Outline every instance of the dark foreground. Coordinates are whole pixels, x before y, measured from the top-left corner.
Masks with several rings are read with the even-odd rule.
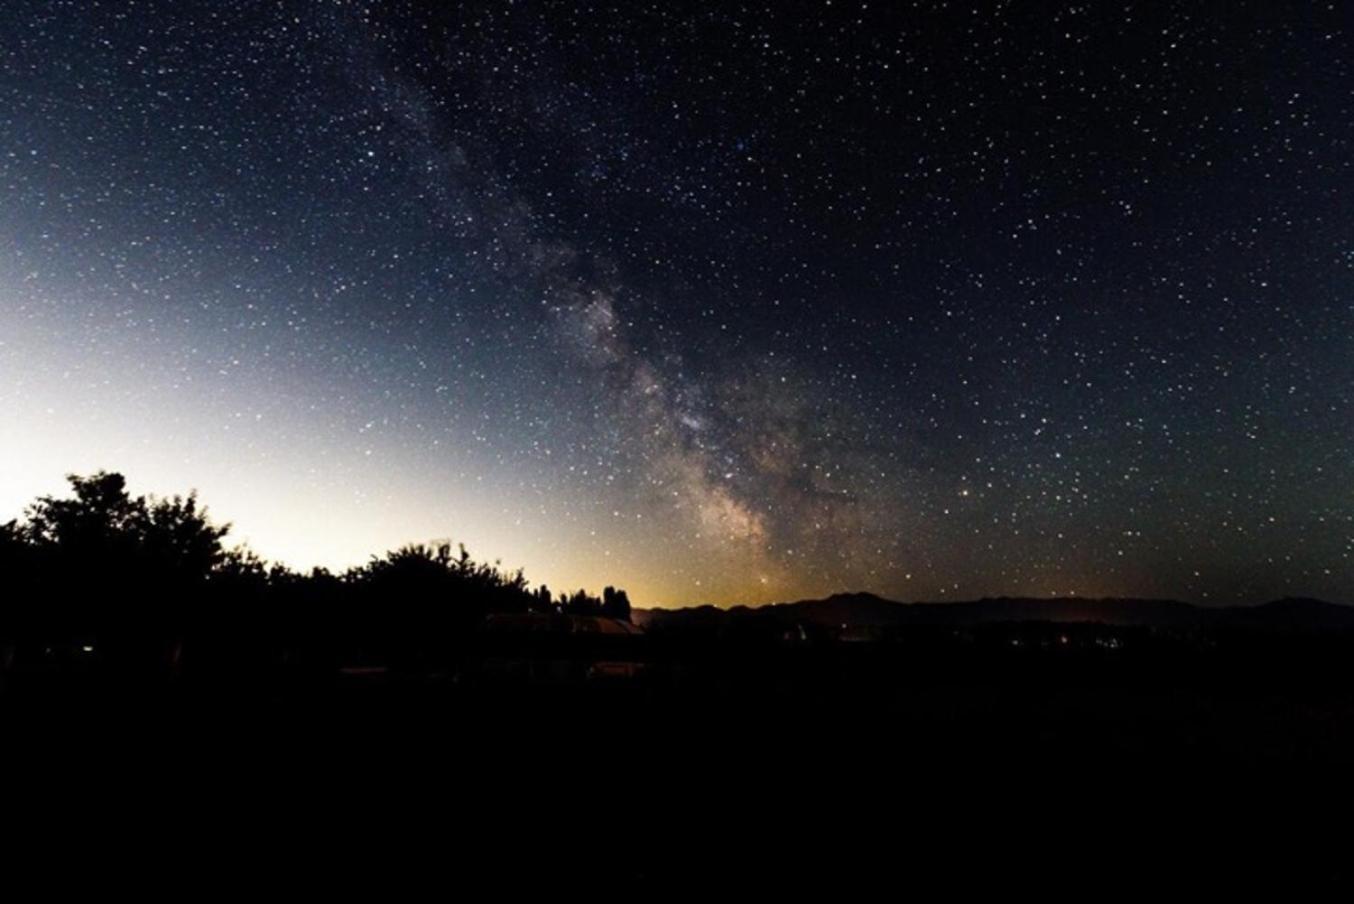
[[[1144,642],[1123,650],[1096,643],[1013,645],[1010,638],[799,647],[684,644],[681,655],[650,643],[643,673],[609,680],[532,679],[468,668],[415,672],[361,668],[301,678],[257,671],[194,681],[93,670],[10,674],[1,692],[9,831],[16,861],[59,875],[131,886],[320,892],[332,886],[388,898],[428,888],[440,895],[519,887],[635,892],[810,889],[901,894],[926,888],[1095,892],[1328,887],[1350,879],[1347,771],[1354,751],[1354,698],[1348,640],[1317,637]]]

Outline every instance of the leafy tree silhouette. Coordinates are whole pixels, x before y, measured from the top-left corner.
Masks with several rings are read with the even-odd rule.
[[[123,671],[134,671],[164,660],[162,648],[184,630],[182,597],[203,593],[212,574],[227,557],[221,542],[230,527],[214,525],[193,494],[160,499],[129,494],[121,474],[100,471],[88,477],[68,475],[73,498],[39,497],[26,511],[25,521],[6,526],[6,547],[17,543],[26,549],[24,584],[28,590],[13,617],[13,631],[34,639],[99,636],[102,655]]]
[[[89,477],[67,476],[75,496],[72,500],[43,496],[28,508],[26,522],[18,531],[33,545],[62,559],[67,565],[91,567],[106,574],[131,571],[155,577],[157,581],[205,581],[226,556],[221,542],[230,525],[213,526],[205,509],[199,508],[195,493],[162,499],[129,496],[122,474],[99,472]]]
[[[603,591],[601,608],[602,614],[608,617],[625,621],[629,621],[631,617],[631,606],[628,596],[624,590],[618,590],[611,586],[606,586]]]
[[[319,568],[306,575],[266,562],[248,549],[223,546],[230,526],[214,524],[194,493],[164,498],[131,495],[121,474],[101,471],[89,476],[68,475],[71,497],[42,496],[26,509],[24,518],[0,525],[0,579],[11,592],[0,608],[0,640],[12,651],[15,644],[98,647],[103,661],[125,673],[169,668],[181,675],[228,676],[237,683],[285,669],[334,674],[334,665],[368,658],[398,667],[426,668],[464,653],[484,617],[491,613],[566,613],[629,618],[630,605],[625,593],[608,586],[601,599],[581,590],[553,601],[548,587],[529,589],[524,572],[474,560],[464,546],[409,544],[337,576]]]
[[[597,616],[602,614],[602,603],[600,599],[590,595],[585,590],[581,589],[570,595],[561,597],[561,609],[565,614],[588,616]]]

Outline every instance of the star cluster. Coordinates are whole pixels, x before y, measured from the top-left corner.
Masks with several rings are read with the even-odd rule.
[[[197,489],[260,553],[300,566],[343,566],[405,541],[449,535],[555,586],[622,584],[639,603],[760,602],[858,588],[909,600],[1009,594],[1159,595],[1229,603],[1292,593],[1354,598],[1354,81],[1347,14],[1338,3],[806,3],[16,2],[0,57],[0,513],[7,518],[70,471],[118,468],[147,490]]]

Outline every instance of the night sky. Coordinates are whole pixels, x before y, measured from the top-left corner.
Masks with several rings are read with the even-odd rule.
[[[215,516],[266,559],[342,568],[409,541],[449,538],[559,589],[619,584],[641,604],[762,602],[865,589],[903,600],[1009,595],[1144,595],[1229,604],[1298,593],[1354,602],[1354,19],[1345,3],[857,3],[33,2],[8,0],[0,59],[0,521],[74,471],[122,470],[136,492],[199,491]]]

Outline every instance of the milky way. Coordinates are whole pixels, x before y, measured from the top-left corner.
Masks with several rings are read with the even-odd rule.
[[[138,491],[198,491],[264,557],[340,568],[404,542],[449,537],[556,587],[622,584],[639,603],[760,602],[859,588],[909,600],[1005,594],[1163,595],[1214,603],[1299,593],[1354,600],[1354,71],[1347,9],[1316,3],[795,3],[751,4],[7,2],[0,94],[0,519],[75,471],[122,469]]]

